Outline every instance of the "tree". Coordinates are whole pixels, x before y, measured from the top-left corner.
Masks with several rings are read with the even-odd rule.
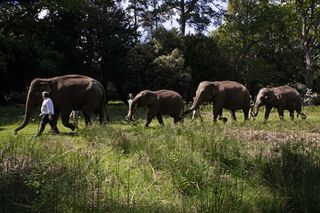
[[[230,61],[234,71],[242,82],[246,83],[250,90],[257,90],[258,85],[268,85],[272,84],[277,85],[285,84],[291,82],[299,81],[302,77],[299,72],[302,62],[300,59],[301,52],[296,39],[296,23],[294,14],[291,9],[273,1],[266,0],[262,1],[254,0],[244,0],[238,1],[234,0],[230,0],[228,6],[228,10],[225,23],[216,31],[213,32],[213,37],[217,40],[225,55]]]
[[[304,53],[305,62],[305,66],[304,73],[305,83],[308,88],[313,89],[314,73],[318,64],[317,58],[319,58],[320,54],[319,48],[320,24],[320,2],[316,0],[294,0],[293,3],[296,9],[297,13],[299,17],[301,41]]]
[[[8,2],[1,2],[0,7],[0,73],[4,73],[8,77],[4,83],[4,89],[0,88],[2,94],[11,90],[25,89],[26,85],[35,77],[49,77],[71,73],[76,73],[88,75],[96,78],[101,81],[105,86],[109,82],[113,82],[121,94],[121,76],[125,75],[126,67],[126,55],[133,44],[134,32],[126,14],[113,0],[99,0],[95,1],[83,0],[72,0],[56,1],[50,0],[48,1],[36,1],[20,2],[16,1]]]
[[[184,37],[184,42],[185,46],[184,53],[186,62],[185,66],[191,68],[191,73],[193,84],[196,87],[201,81],[210,80],[212,81],[237,79],[237,77],[233,71],[231,66],[229,65],[229,61],[224,57],[215,39],[201,35],[188,35]]]
[[[189,26],[194,27],[196,31],[200,33],[204,31],[212,22],[216,24],[220,23],[220,19],[223,13],[222,7],[217,1],[207,0],[166,0],[162,6],[162,10],[166,14],[168,19],[170,19],[177,16],[177,20],[180,26],[180,31],[183,36],[186,32],[186,27]]]
[[[133,21],[135,32],[135,43],[137,44],[138,41],[138,37],[141,37],[141,31],[143,31],[147,32],[148,36],[150,36],[154,30],[158,30],[162,23],[165,21],[161,13],[160,8],[162,4],[162,1],[152,0],[128,0],[128,6],[126,9],[129,13],[131,18]]]

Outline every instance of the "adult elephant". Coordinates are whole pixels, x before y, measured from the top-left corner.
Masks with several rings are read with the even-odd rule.
[[[208,81],[204,81],[199,84],[193,104],[190,109],[185,111],[182,115],[184,115],[198,109],[201,104],[205,102],[213,102],[213,120],[215,123],[219,115],[225,122],[227,118],[222,118],[222,112],[223,108],[227,109],[231,111],[232,119],[236,121],[236,116],[235,114],[236,110],[242,109],[243,111],[245,120],[247,120],[249,115],[250,105],[250,100],[251,100],[249,92],[245,86],[237,82],[231,81],[213,81],[215,82]]]
[[[56,125],[59,113],[61,113],[61,117],[63,125],[69,128],[73,131],[75,129],[75,125],[69,122],[69,116],[72,110],[81,110],[84,116],[86,125],[87,126],[91,124],[91,117],[92,113],[98,114],[100,123],[104,123],[105,115],[105,105],[106,97],[105,90],[101,83],[94,79],[87,76],[79,75],[66,75],[50,78],[37,78],[32,81],[29,88],[25,109],[25,115],[23,123],[13,131],[15,133],[24,128],[29,122],[33,111],[36,106],[40,105],[42,101],[41,94],[44,90],[48,92],[53,102],[55,113],[53,117],[54,124]],[[58,133],[58,128],[54,130]]]
[[[129,120],[133,121],[136,113],[137,108],[142,107],[148,107],[149,111],[148,110],[145,126],[143,127],[147,128],[154,117],[156,117],[159,123],[162,125],[164,125],[162,115],[168,115],[173,118],[175,123],[181,120],[181,114],[183,110],[183,101],[181,96],[176,92],[169,90],[159,90],[157,91],[143,90],[135,96],[135,97],[129,104],[129,111],[127,116]]]
[[[258,115],[259,107],[266,105],[265,114],[265,120],[267,120],[269,116],[270,112],[273,107],[277,108],[280,119],[283,119],[284,115],[284,110],[289,110],[291,119],[294,119],[294,111],[296,111],[304,120],[307,116],[301,112],[302,100],[302,98],[297,90],[289,86],[278,86],[280,87],[266,88],[262,88],[257,95],[254,107],[252,114],[256,117]]]

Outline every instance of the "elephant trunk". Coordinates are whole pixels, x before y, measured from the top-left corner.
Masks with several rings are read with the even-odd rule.
[[[17,134],[18,131],[22,129],[29,123],[33,110],[34,106],[34,102],[32,98],[31,97],[30,92],[29,92],[26,103],[24,119],[23,123],[18,127],[14,130],[14,134]]]
[[[129,106],[129,111],[127,115],[127,119],[131,120],[129,121],[134,121],[135,119],[136,104],[136,100],[134,98],[133,100],[129,100],[128,102]]]
[[[261,102],[260,101],[256,101],[255,106],[254,104],[252,114],[255,118],[258,114],[260,105],[261,105]]]
[[[201,104],[199,100],[201,98],[198,96],[196,96],[192,105],[189,109],[183,112],[181,116],[183,116],[189,113],[193,112],[193,111],[198,109],[200,105]]]

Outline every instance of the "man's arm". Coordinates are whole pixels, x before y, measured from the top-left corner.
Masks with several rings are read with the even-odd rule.
[[[53,103],[50,99],[47,104],[47,108],[49,116],[50,120],[51,118],[51,116],[54,115],[54,108]]]

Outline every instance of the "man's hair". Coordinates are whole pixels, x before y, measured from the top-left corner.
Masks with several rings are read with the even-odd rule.
[[[48,92],[44,91],[43,93],[42,91],[42,96],[46,98],[50,96],[49,95]]]

